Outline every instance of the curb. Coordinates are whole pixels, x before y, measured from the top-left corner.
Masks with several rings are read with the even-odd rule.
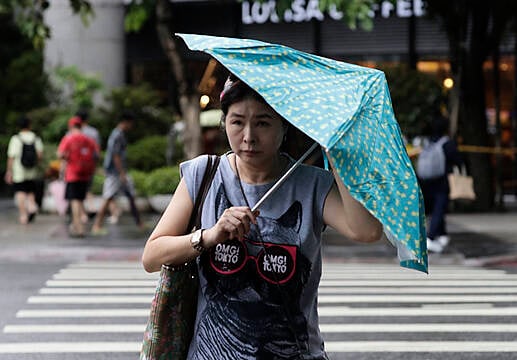
[[[474,258],[466,259],[464,263],[470,266],[501,266],[508,265],[517,266],[517,254],[511,254],[509,255],[505,255],[493,256]]]

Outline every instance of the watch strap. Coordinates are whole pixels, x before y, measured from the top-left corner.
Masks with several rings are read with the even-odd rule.
[[[204,252],[207,249],[202,245],[202,241],[203,229],[197,229],[193,236],[197,236],[196,235],[199,231],[199,242],[195,243],[191,243],[193,248],[200,253]]]

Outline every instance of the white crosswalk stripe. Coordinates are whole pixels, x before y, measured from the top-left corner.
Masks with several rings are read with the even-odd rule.
[[[326,263],[319,291],[319,304],[320,326],[330,357],[338,359],[341,353],[373,353],[372,358],[379,358],[379,353],[424,353],[447,352],[482,353],[517,353],[517,275],[498,270],[452,266],[436,266],[429,275],[403,269],[394,264],[340,264]],[[19,341],[0,342],[0,354],[41,353],[138,353],[158,275],[145,273],[138,262],[82,262],[67,266],[49,279],[37,293],[27,299],[27,303],[16,313],[16,318],[2,328],[3,333]],[[86,336],[96,336],[89,341],[85,341]],[[31,342],[23,341],[29,335]]]

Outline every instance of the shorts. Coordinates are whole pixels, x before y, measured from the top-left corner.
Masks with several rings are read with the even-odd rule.
[[[89,181],[78,181],[76,182],[67,182],[66,184],[65,195],[65,199],[70,200],[81,200],[81,201],[85,199],[88,188]]]
[[[120,193],[124,193],[128,192],[128,194],[134,197],[135,193],[133,179],[128,175],[126,175],[127,182],[123,183],[118,175],[106,175],[103,185],[103,189],[102,196],[105,199],[111,199],[115,197]]]
[[[13,190],[15,192],[34,193],[35,193],[36,189],[36,181],[32,180],[25,180],[25,181],[12,184]]]

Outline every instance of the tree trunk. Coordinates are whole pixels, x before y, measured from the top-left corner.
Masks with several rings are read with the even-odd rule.
[[[191,94],[181,95],[179,100],[182,113],[182,117],[185,123],[185,128],[183,132],[184,149],[186,157],[189,159],[193,158],[202,153],[201,142],[201,131],[199,117],[200,119],[199,95],[195,93]]]
[[[495,121],[495,144],[496,149],[501,149],[501,119],[500,115],[501,109],[500,82],[500,74],[499,70],[500,62],[500,53],[499,48],[495,48],[493,53],[492,60],[493,64],[492,69],[493,77],[494,99]],[[503,200],[504,192],[502,170],[503,160],[503,156],[501,152],[499,152],[494,156],[496,157],[495,180],[495,204],[497,208],[502,210],[504,206]]]
[[[473,10],[472,15],[472,22],[466,48],[466,54],[461,59],[462,64],[458,67],[462,70],[460,89],[462,105],[461,110],[459,131],[469,145],[489,146],[487,126],[485,95],[485,85],[483,69],[483,64],[486,57],[486,49],[488,18],[487,12]],[[490,155],[483,153],[468,153],[466,159],[470,167],[471,174],[474,180],[474,186],[477,197],[475,206],[479,210],[486,211],[493,207],[494,194],[492,170],[490,163]]]
[[[462,88],[462,121],[460,125],[460,132],[469,145],[488,146],[487,121],[485,113],[484,80],[481,66],[475,66],[472,64],[467,64],[466,69],[467,76],[463,75]],[[491,209],[493,205],[494,195],[492,169],[490,165],[490,157],[488,153],[466,153],[466,160],[470,167],[470,171],[474,181],[474,186],[477,198],[475,204],[477,209],[485,211]],[[469,62],[474,62],[472,58]]]
[[[199,119],[199,95],[195,87],[191,86],[186,77],[184,61],[179,54],[175,37],[169,26],[172,21],[172,16],[170,4],[168,0],[157,0],[156,7],[156,25],[158,37],[162,47],[168,60],[177,83],[177,89],[179,100],[180,110],[185,126],[183,133],[184,150],[185,156],[189,159],[193,158],[201,153],[201,129]]]
[[[416,49],[416,17],[414,13],[414,0],[410,0],[411,15],[408,19],[408,64],[410,69],[414,70],[418,69],[417,68],[418,57]]]
[[[514,67],[513,90],[513,110],[511,113],[512,123],[513,145],[517,149],[517,25],[516,23],[513,31],[514,41]],[[517,177],[517,154],[514,153],[513,156],[512,176],[512,180],[516,181]],[[512,184],[513,194],[517,196],[517,185],[513,181]]]

